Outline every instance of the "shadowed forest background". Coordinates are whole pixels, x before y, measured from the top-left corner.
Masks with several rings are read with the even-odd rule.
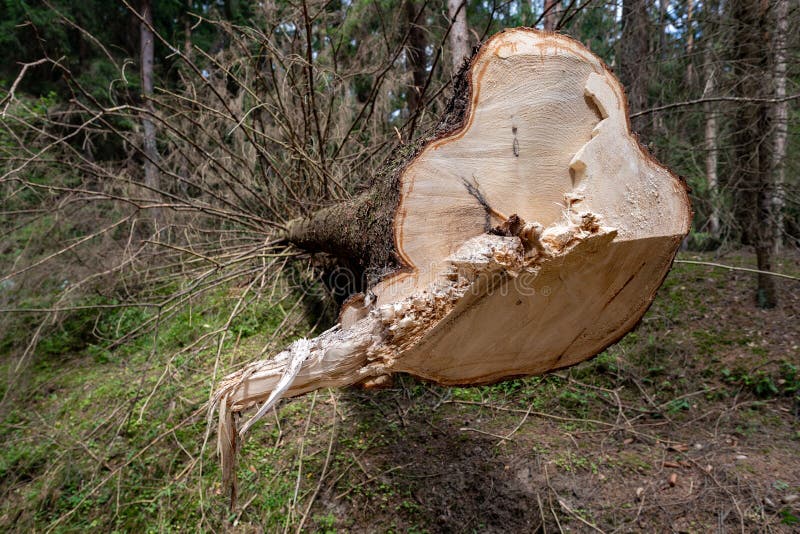
[[[147,531],[204,530],[328,532],[700,531],[791,532],[800,525],[800,193],[800,5],[796,0],[438,1],[419,0],[295,1],[214,0],[4,1],[0,5],[0,451],[0,529],[22,531]],[[287,222],[367,188],[383,164],[434,127],[453,93],[453,79],[476,44],[505,27],[528,26],[564,33],[585,44],[608,64],[627,89],[632,127],[645,147],[689,183],[694,211],[692,230],[652,308],[634,332],[593,360],[560,373],[474,388],[442,388],[402,375],[383,391],[335,390],[285,402],[250,434],[239,459],[239,497],[232,506],[222,490],[207,402],[220,378],[300,337],[317,335],[335,323],[338,304],[362,282],[319,255],[305,254],[279,238]]]

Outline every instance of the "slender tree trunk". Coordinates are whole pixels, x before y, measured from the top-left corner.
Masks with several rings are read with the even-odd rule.
[[[427,39],[422,24],[424,19],[420,11],[425,6],[420,6],[415,0],[406,0],[404,5],[406,18],[409,29],[409,38],[406,53],[409,69],[412,74],[412,83],[408,89],[407,102],[410,116],[416,114],[422,104],[422,92],[427,76],[427,59],[426,55]]]
[[[783,219],[785,172],[785,163],[787,147],[788,129],[788,101],[777,101],[773,110],[773,116],[775,130],[773,152],[773,170],[774,192],[772,200],[772,210],[774,221],[774,246],[776,254],[781,250],[783,242],[784,219]],[[775,11],[774,66],[774,97],[779,100],[786,98],[787,68],[788,0],[776,0]]]
[[[448,12],[452,25],[449,36],[451,51],[453,75],[458,73],[466,58],[470,56],[469,39],[469,33],[466,14],[466,0],[448,0]]]
[[[774,234],[772,211],[773,193],[772,174],[771,109],[764,99],[772,95],[764,87],[764,79],[769,77],[769,47],[764,47],[770,27],[766,6],[758,0],[733,0],[729,3],[734,31],[732,41],[732,59],[735,96],[751,101],[737,103],[734,135],[735,169],[737,176],[737,212],[743,225],[745,242],[753,245],[756,251],[758,270],[771,272]],[[758,277],[757,304],[763,308],[770,308],[778,304],[774,276],[759,273]]]
[[[627,91],[629,104],[631,113],[646,110],[649,73],[648,61],[649,47],[650,24],[648,12],[648,0],[623,0],[622,25],[622,33],[619,52],[619,76]],[[632,120],[632,127],[642,140],[646,140],[645,129],[645,117],[638,117]]]
[[[705,167],[709,199],[711,207],[708,220],[708,231],[712,236],[717,237],[720,231],[719,214],[718,173],[718,130],[716,105],[712,102],[705,102],[703,106],[705,118],[704,147],[706,155],[705,160]],[[704,68],[706,75],[706,84],[703,93],[704,98],[713,97],[716,91],[716,76],[709,42],[704,52]]]
[[[225,0],[224,5],[225,15],[228,20],[235,23],[238,17],[239,13],[240,4],[239,0]]]
[[[193,6],[193,0],[186,0],[186,11],[184,15],[184,54],[187,58],[191,58],[192,52],[192,29],[193,19],[191,15],[191,11]]]
[[[658,0],[659,5],[658,38],[659,59],[663,59],[666,55],[666,46],[667,28],[666,30],[667,22],[667,18],[668,0]],[[691,2],[689,2],[690,6]]]
[[[532,21],[533,13],[533,8],[532,1],[528,0],[523,0],[519,2],[520,17],[521,25],[524,26],[530,26]]]
[[[151,30],[153,19],[151,0],[141,0],[141,16],[143,20],[140,24],[140,61],[143,104],[148,113],[142,114],[144,165],[144,182],[153,198],[157,200],[160,189],[160,179],[158,166],[159,158],[156,141],[156,127],[150,118],[154,110],[151,98],[154,92],[154,36]],[[155,208],[152,213],[157,232],[161,230],[163,225],[163,214],[159,208]]]
[[[693,18],[694,12],[694,0],[687,0],[687,6],[686,29],[687,33],[686,44],[686,49],[688,60],[686,72],[686,83],[691,89],[695,84],[695,75],[692,55],[694,51],[694,22]]]
[[[546,31],[555,31],[557,22],[557,8],[558,0],[544,0],[544,4],[543,8],[544,12],[543,17],[543,29]]]

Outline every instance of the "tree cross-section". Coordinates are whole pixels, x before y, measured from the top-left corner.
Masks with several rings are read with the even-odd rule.
[[[286,239],[309,251],[325,251],[371,274],[367,296],[353,297],[343,306],[339,325],[316,338],[297,342],[270,360],[255,362],[225,379],[215,398],[220,410],[219,440],[226,476],[230,476],[238,438],[278,399],[325,387],[346,385],[401,371],[447,385],[482,384],[517,376],[539,374],[586,360],[621,338],[637,323],[653,299],[690,224],[691,212],[685,183],[653,159],[630,132],[626,98],[621,85],[599,58],[569,37],[526,29],[501,32],[482,44],[456,82],[454,98],[434,135],[402,149],[362,196],[291,223]],[[254,417],[237,432],[232,414],[262,404]]]

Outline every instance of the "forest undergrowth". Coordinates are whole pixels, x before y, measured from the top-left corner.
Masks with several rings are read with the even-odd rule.
[[[668,525],[676,532],[721,530],[791,532],[800,525],[800,334],[796,328],[800,299],[793,280],[783,281],[780,307],[761,311],[753,303],[751,273],[677,262],[648,314],[634,331],[592,361],[553,374],[482,387],[444,388],[399,375],[390,388],[381,391],[329,390],[285,402],[249,435],[239,460],[239,496],[233,507],[222,491],[207,403],[213,379],[298,337],[324,328],[333,318],[323,295],[288,283],[262,296],[232,323],[222,347],[196,341],[227,322],[243,287],[219,287],[160,324],[156,334],[116,347],[109,341],[146,320],[147,311],[127,308],[74,312],[39,343],[35,360],[15,381],[0,422],[0,529],[16,531],[155,531],[317,532],[578,531],[653,530]],[[783,256],[776,270],[796,277],[800,272],[800,256]],[[749,254],[733,253],[722,258],[725,264],[747,266],[754,260]],[[716,261],[710,254],[682,253],[679,260]],[[3,373],[11,376],[15,360],[3,358]],[[24,332],[3,332],[5,341]]]

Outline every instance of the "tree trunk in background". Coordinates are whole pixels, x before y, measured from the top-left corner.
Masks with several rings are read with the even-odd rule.
[[[663,59],[665,56],[666,41],[667,33],[667,18],[668,0],[658,0],[659,6],[659,22],[658,20],[659,28],[659,42],[658,40],[659,59]],[[691,0],[689,0],[689,5],[691,6]],[[691,7],[689,8],[689,13],[691,13]]]
[[[228,21],[232,22],[236,22],[239,15],[240,4],[240,0],[224,0],[224,9],[225,15]]]
[[[522,26],[529,27],[533,25],[533,20],[536,20],[533,16],[534,8],[532,0],[525,0],[520,2],[519,1],[520,18],[520,22]]]
[[[422,24],[424,20],[420,10],[425,8],[413,0],[406,0],[404,5],[406,18],[409,29],[408,47],[406,49],[409,70],[412,74],[412,83],[408,90],[407,101],[410,116],[417,113],[422,102],[422,92],[427,76],[427,61],[426,55],[427,39]]]
[[[557,0],[544,0],[543,27],[544,31],[555,31],[557,22],[557,18],[556,14],[557,10]]]
[[[466,14],[466,0],[448,0],[448,12],[452,25],[450,30],[449,39],[451,51],[453,74],[458,73],[466,58],[470,56],[469,37],[469,33]]]
[[[194,19],[191,15],[191,11],[193,6],[193,0],[186,0],[186,11],[184,14],[184,54],[187,58],[191,58],[192,54],[192,27]]]
[[[145,109],[149,112],[142,115],[144,164],[144,184],[150,190],[150,194],[154,199],[158,198],[158,192],[160,188],[160,179],[158,165],[159,157],[156,141],[156,129],[150,117],[154,110],[151,99],[154,92],[154,36],[151,30],[153,19],[151,0],[142,0],[140,14],[143,20],[140,24],[140,58],[142,93]],[[162,215],[160,208],[154,208],[152,216],[157,231],[161,231],[163,222]]]
[[[764,80],[769,78],[769,46],[768,33],[770,28],[767,7],[758,0],[733,0],[729,3],[733,28],[731,56],[735,82],[733,88],[735,96],[752,101],[736,102],[735,130],[733,134],[734,154],[735,192],[737,196],[736,214],[743,227],[743,241],[755,247],[759,271],[771,271],[772,255],[774,247],[774,222],[772,218],[773,187],[772,180],[772,150],[770,105],[762,100],[772,96],[769,90],[764,88]],[[777,298],[774,277],[767,274],[758,274],[757,304],[764,309],[776,306]]]
[[[694,51],[694,22],[693,18],[694,12],[693,6],[694,4],[694,0],[688,0],[687,3],[686,31],[687,31],[686,46],[686,50],[689,61],[686,70],[686,81],[687,85],[690,89],[694,87],[695,83],[694,66],[692,55]]]
[[[720,231],[719,214],[718,173],[718,139],[717,112],[715,102],[704,102],[703,107],[705,117],[704,148],[706,153],[705,166],[709,200],[711,205],[708,221],[708,231],[712,236],[717,237]],[[704,98],[713,97],[716,91],[716,75],[709,42],[704,52],[704,68],[706,79],[706,83],[703,93]]]
[[[627,91],[630,110],[633,114],[647,108],[649,36],[650,32],[650,26],[647,0],[623,0],[622,25],[622,35],[619,45],[619,77]],[[640,137],[641,141],[646,141],[645,129],[646,121],[645,117],[632,118],[632,128]]]
[[[788,101],[779,102],[775,103],[773,111],[774,128],[775,126],[773,153],[773,170],[774,192],[772,202],[772,209],[774,224],[774,247],[776,253],[782,249],[784,224],[783,214],[784,200],[785,166],[788,132]],[[779,100],[786,98],[787,68],[788,0],[776,0],[775,9],[776,20],[774,42],[774,97]]]

